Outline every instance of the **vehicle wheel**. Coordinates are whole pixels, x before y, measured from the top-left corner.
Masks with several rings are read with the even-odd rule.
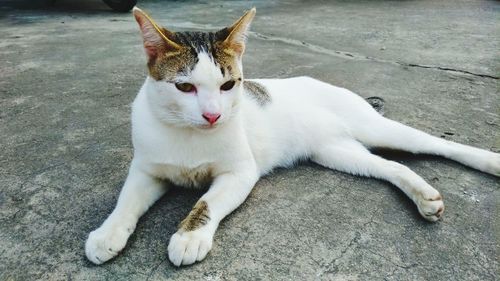
[[[123,12],[127,12],[129,11],[136,5],[137,1],[138,0],[103,0],[104,2],[105,3],[114,10],[116,11]]]

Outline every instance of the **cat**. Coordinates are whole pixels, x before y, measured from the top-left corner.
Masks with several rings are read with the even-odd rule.
[[[248,11],[231,26],[215,32],[173,32],[161,27],[139,8],[133,8],[133,14],[141,30],[149,74],[133,103],[132,114],[132,135],[134,154],[127,179],[119,196],[116,207],[100,227],[90,233],[85,246],[86,257],[95,264],[101,264],[116,256],[125,246],[139,219],[157,199],[165,193],[169,184],[191,187],[211,186],[179,225],[178,231],[171,237],[168,247],[168,258],[174,266],[193,264],[204,259],[212,247],[213,237],[220,221],[238,207],[246,198],[259,178],[277,167],[290,167],[299,160],[310,160],[325,167],[357,175],[373,177],[388,181],[402,190],[416,205],[419,212],[425,219],[433,222],[439,220],[445,208],[440,193],[414,172],[402,164],[384,159],[371,153],[368,149],[380,147],[443,156],[484,172],[500,177],[500,154],[438,138],[384,117],[376,112],[363,98],[347,90],[307,77],[248,80],[243,78],[242,61],[248,30],[256,12],[255,8]]]

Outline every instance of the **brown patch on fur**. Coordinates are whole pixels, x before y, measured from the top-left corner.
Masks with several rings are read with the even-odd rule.
[[[209,214],[207,202],[203,201],[199,201],[193,208],[186,218],[179,224],[179,229],[185,231],[193,231],[207,224],[210,219]]]
[[[197,59],[188,48],[183,48],[179,50],[174,52],[163,53],[153,60],[148,60],[148,69],[151,77],[156,80],[160,80],[164,79],[168,81],[174,80],[179,73],[184,71],[190,66],[195,64]]]
[[[215,47],[213,53],[215,61],[220,65],[220,67],[224,69],[232,79],[236,80],[242,76],[242,74],[237,64],[237,62],[239,55],[225,45],[224,42],[217,42],[214,47]]]
[[[203,165],[199,167],[194,169],[181,169],[180,174],[181,176],[188,185],[194,187],[204,187],[209,186],[213,179],[212,167],[208,165],[207,166]]]
[[[250,96],[255,100],[261,105],[264,105],[270,102],[271,102],[271,97],[268,92],[266,88],[262,85],[256,82],[252,81],[244,81],[243,84],[244,89],[246,94]]]

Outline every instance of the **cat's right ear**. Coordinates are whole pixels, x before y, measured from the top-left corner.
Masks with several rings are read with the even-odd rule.
[[[225,48],[230,50],[236,54],[241,57],[245,49],[245,45],[250,25],[256,13],[256,9],[255,7],[248,11],[239,19],[231,26],[227,28],[229,35],[225,38],[224,42]]]
[[[173,33],[163,28],[158,25],[144,12],[140,9],[134,6],[133,10],[133,14],[135,18],[139,25],[142,35],[144,44],[144,48],[149,59],[155,59],[162,53],[171,52],[179,51],[182,47],[171,39],[169,39],[173,37]]]

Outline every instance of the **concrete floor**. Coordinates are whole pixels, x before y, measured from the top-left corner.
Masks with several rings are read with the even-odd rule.
[[[189,211],[201,193],[179,189],[171,191],[144,216],[122,255],[101,266],[94,266],[84,257],[84,242],[89,232],[99,226],[114,206],[132,156],[130,137],[130,105],[145,76],[145,61],[138,29],[131,15],[114,13],[98,0],[60,0],[51,8],[44,8],[44,1],[12,1],[0,1],[0,280],[440,280],[499,280],[500,214],[499,210],[500,184],[497,178],[440,158],[390,153],[384,155],[407,165],[440,190],[445,199],[446,209],[443,220],[434,224],[422,220],[410,200],[388,183],[331,171],[306,163],[293,169],[279,170],[260,180],[247,201],[222,223],[216,235],[213,249],[205,261],[192,266],[175,269],[167,260],[167,244],[178,223]],[[438,136],[495,151],[500,151],[499,49],[500,3],[493,1],[263,1],[139,1],[139,6],[173,30],[212,30],[231,23],[246,9],[256,5],[257,13],[245,60],[245,75],[252,78],[309,75],[352,90],[364,97],[377,96],[385,99],[385,115]]]

